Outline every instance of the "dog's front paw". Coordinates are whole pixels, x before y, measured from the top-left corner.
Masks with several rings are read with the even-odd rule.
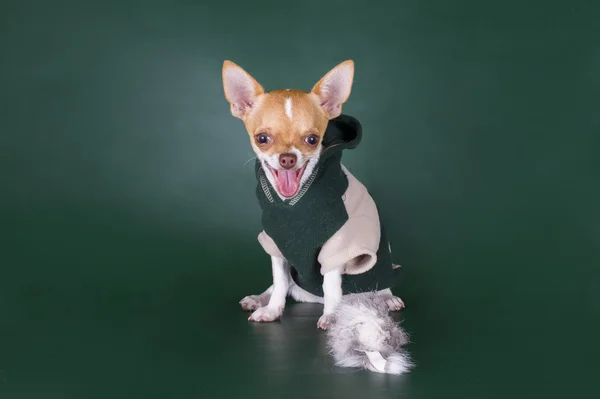
[[[387,300],[386,298],[386,304],[387,304],[390,311],[399,311],[405,308],[405,305],[403,301],[398,297],[394,296],[390,296]]]
[[[321,329],[326,330],[328,326],[329,322],[329,316],[324,314],[319,318],[319,319],[317,323],[317,327]]]
[[[265,299],[261,296],[263,295],[250,295],[252,296],[247,296],[244,298],[239,302],[242,308],[243,309],[247,311],[254,311],[264,306],[265,306],[268,301],[268,298],[265,302]]]
[[[252,313],[248,320],[258,322],[270,322],[279,319],[283,310],[282,306],[281,308],[266,306],[265,307],[261,307]]]

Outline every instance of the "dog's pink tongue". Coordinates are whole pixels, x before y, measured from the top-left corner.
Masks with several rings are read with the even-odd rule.
[[[290,197],[294,195],[298,188],[297,174],[295,170],[278,170],[277,177],[280,193],[281,194],[286,197]]]

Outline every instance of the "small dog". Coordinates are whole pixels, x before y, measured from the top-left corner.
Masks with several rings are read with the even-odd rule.
[[[277,320],[282,315],[288,295],[297,301],[324,304],[324,311],[316,324],[326,330],[344,294],[371,292],[392,311],[402,310],[404,302],[389,290],[398,279],[399,269],[391,260],[391,247],[379,216],[377,206],[365,187],[341,164],[342,150],[354,148],[359,144],[362,133],[361,125],[355,118],[342,114],[342,106],[350,96],[354,73],[354,63],[349,59],[335,67],[316,83],[310,92],[289,89],[266,92],[258,82],[239,66],[230,61],[224,61],[222,73],[225,96],[230,104],[232,114],[243,121],[249,135],[252,147],[257,156],[255,168],[258,182],[256,194],[263,212],[262,219],[263,230],[257,239],[272,259],[273,284],[262,294],[248,296],[239,301],[243,309],[252,311],[249,321],[266,322]]]

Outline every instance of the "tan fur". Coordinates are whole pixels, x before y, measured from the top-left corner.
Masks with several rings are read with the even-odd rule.
[[[263,94],[259,99],[256,108],[252,110],[244,120],[245,126],[253,142],[259,133],[265,133],[272,137],[272,142],[267,145],[258,148],[269,155],[276,153],[285,153],[290,151],[294,146],[304,154],[309,154],[315,151],[317,147],[308,145],[305,140],[310,134],[314,134],[322,138],[328,123],[327,116],[320,106],[316,97],[310,93],[293,90],[278,90]],[[285,110],[285,102],[289,97],[292,101],[292,118],[288,117]]]
[[[253,91],[252,107],[246,112],[241,112],[232,106],[233,115],[243,120],[251,140],[253,147],[268,155],[287,153],[294,147],[307,156],[315,152],[319,146],[312,146],[306,143],[305,139],[311,134],[319,135],[319,141],[323,136],[329,120],[338,115],[331,115],[322,107],[321,88],[324,82],[341,67],[351,68],[353,75],[354,62],[350,60],[340,64],[323,77],[313,88],[311,92],[305,92],[297,90],[277,90],[269,92],[265,92],[262,86],[251,76],[239,66],[230,61],[225,61],[223,65],[223,81],[227,100],[233,104],[233,99],[227,95],[227,82],[224,75],[228,69],[233,68],[235,72],[246,75],[252,83]],[[271,142],[265,145],[259,145],[256,140],[257,134],[264,133],[270,136]],[[285,102],[290,97],[292,101],[292,118],[286,113]],[[348,97],[349,93],[344,97],[344,103]]]

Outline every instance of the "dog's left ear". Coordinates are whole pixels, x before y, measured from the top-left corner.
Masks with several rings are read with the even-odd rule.
[[[254,78],[238,65],[230,61],[226,60],[223,65],[222,72],[223,83],[225,96],[231,105],[231,111],[234,116],[243,119],[248,115],[249,111],[253,108],[258,97],[264,93],[264,89]]]
[[[351,60],[347,60],[334,68],[329,72],[313,87],[312,92],[319,98],[320,104],[326,112],[329,119],[335,118],[341,114],[342,106],[347,100],[350,95],[353,81],[354,71],[354,62]]]

